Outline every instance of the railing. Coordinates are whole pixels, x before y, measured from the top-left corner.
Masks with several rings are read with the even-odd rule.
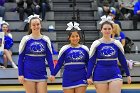
[[[74,23],[75,21],[80,24],[80,14],[79,9],[76,9],[76,0],[70,0],[71,3],[72,1],[72,5],[71,5],[73,8],[73,14],[72,19]],[[82,41],[84,45],[85,43],[85,35],[84,30],[81,30],[82,37]]]

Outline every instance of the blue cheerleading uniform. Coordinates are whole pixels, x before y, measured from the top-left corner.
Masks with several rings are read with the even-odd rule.
[[[5,44],[4,45],[4,49],[10,50],[9,49],[13,46],[13,42],[12,35],[10,34],[8,34],[4,36],[4,40]]]
[[[62,84],[63,88],[64,89],[68,89],[77,87],[81,86],[85,86],[87,85],[87,81],[85,80],[87,80],[86,76],[87,72],[87,65],[89,58],[89,50],[86,46],[82,45],[76,46],[78,47],[73,47],[69,44],[70,45],[66,45],[62,47],[59,53],[58,58],[58,62],[54,70],[54,71],[53,75],[55,76],[64,64],[63,80]]]
[[[113,39],[113,40],[107,43],[106,43],[101,39],[94,41],[91,46],[89,56],[90,54],[90,57],[88,67],[88,71],[87,76],[88,80],[91,76],[93,76],[92,78],[95,84],[96,83],[103,83],[110,82],[114,80],[122,80],[122,76],[120,70],[118,66],[118,62],[120,62],[120,63],[124,69],[127,76],[130,76],[130,73],[128,69],[126,60],[124,54],[124,50],[122,44],[121,45],[120,41],[116,40]]]
[[[125,40],[125,34],[122,32],[120,32],[120,36],[115,35],[114,39],[119,40],[121,43],[124,38]]]
[[[19,48],[19,53],[18,66],[19,76],[24,76],[25,80],[33,81],[37,82],[41,81],[45,81],[47,80],[46,63],[47,61],[50,69],[51,74],[52,74],[54,67],[52,57],[52,51],[50,39],[47,36],[43,35],[39,38],[38,39],[34,39],[31,35],[27,35],[23,37],[20,43]]]

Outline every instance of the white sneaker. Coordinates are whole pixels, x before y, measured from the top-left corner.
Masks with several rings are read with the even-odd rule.
[[[12,63],[12,67],[14,68],[18,68],[15,63]]]

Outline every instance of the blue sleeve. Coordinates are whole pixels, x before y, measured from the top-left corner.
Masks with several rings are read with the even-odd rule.
[[[140,5],[139,2],[136,2],[134,6],[134,14],[136,15],[138,10],[140,10],[139,5]]]
[[[87,69],[88,67],[89,57],[89,53],[87,52],[86,51],[86,56],[85,61]]]
[[[125,34],[122,32],[120,32],[121,39],[125,39]]]
[[[121,36],[120,42],[123,42],[121,41],[125,39],[125,34],[122,32],[120,32],[120,38]]]
[[[58,61],[55,67],[53,75],[54,76],[57,74],[63,65],[65,56],[64,57],[64,52],[58,59]]]
[[[26,37],[23,37],[23,38],[20,43],[19,46],[19,52],[18,65],[18,72],[19,76],[23,76],[24,74],[24,59],[25,55],[26,43]]]
[[[118,51],[118,59],[121,65],[124,69],[127,76],[130,76],[130,74],[127,64],[126,59],[124,55],[120,49]]]
[[[24,74],[24,60],[25,54],[25,50],[23,50],[23,52],[19,54],[18,63],[18,70],[19,76],[23,76]]]
[[[50,70],[52,76],[54,68],[52,53],[50,49],[52,48],[47,47],[46,54],[46,59],[48,63]],[[48,43],[48,45],[49,45],[49,44]],[[50,47],[51,47],[51,46],[50,45]]]
[[[89,79],[92,75],[93,69],[95,65],[96,61],[96,51],[93,56],[89,59],[87,72],[87,79]]]
[[[46,59],[48,63],[51,75],[52,75],[54,68],[53,59],[52,55],[53,57],[52,49],[51,42],[49,38],[49,37],[44,35],[42,39],[46,41],[47,45],[46,43]]]

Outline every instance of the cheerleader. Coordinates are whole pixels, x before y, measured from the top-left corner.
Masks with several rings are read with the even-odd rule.
[[[90,55],[88,67],[87,78],[88,78],[87,80],[88,84],[92,84],[93,83],[95,84],[96,92],[99,93],[121,93],[121,89],[123,81],[122,80],[122,76],[119,68],[117,63],[120,62],[120,63],[124,69],[127,77],[127,81],[129,85],[131,83],[131,79],[130,74],[128,69],[126,60],[124,54],[124,50],[122,44],[117,40],[111,38],[111,34],[113,29],[113,22],[110,16],[106,17],[107,16],[105,16],[101,17],[102,21],[100,22],[101,26],[101,33],[103,34],[102,38],[99,39],[94,41],[91,46],[90,49],[89,55]]]
[[[51,76],[50,80],[54,80],[54,76],[56,75],[63,65],[64,65],[64,70],[62,78],[63,78],[62,83],[64,93],[85,93],[87,85],[86,77],[87,71],[87,65],[89,58],[89,50],[86,46],[79,43],[81,39],[80,32],[79,33],[80,28],[78,27],[79,25],[78,23],[74,22],[74,26],[72,22],[71,22],[66,25],[70,26],[65,30],[70,30],[69,34],[68,35],[68,39],[70,43],[70,44],[65,45],[60,49],[58,57],[58,62],[54,70],[53,76]]]
[[[114,23],[113,26],[113,28],[111,36],[113,38],[120,41],[124,48],[125,44],[125,35],[121,30],[120,26],[119,25]]]
[[[32,15],[28,17],[29,21],[29,31],[28,35],[24,36],[21,41],[19,47],[19,51],[18,68],[19,76],[18,78],[20,83],[22,83],[25,88],[26,92],[27,93],[47,93],[47,76],[46,67],[46,63],[47,61],[50,69],[51,74],[52,74],[54,67],[52,57],[52,52],[51,43],[49,37],[41,34],[41,18],[40,20],[39,15]]]
[[[13,46],[13,42],[12,35],[9,31],[8,26],[9,28],[9,24],[7,22],[3,21],[1,25],[2,31],[3,33],[4,31],[4,56],[3,54],[4,62],[4,66],[6,69],[8,61],[9,60],[10,61],[13,67],[13,68],[17,68],[16,64],[15,63],[12,58],[12,51],[9,49]]]

